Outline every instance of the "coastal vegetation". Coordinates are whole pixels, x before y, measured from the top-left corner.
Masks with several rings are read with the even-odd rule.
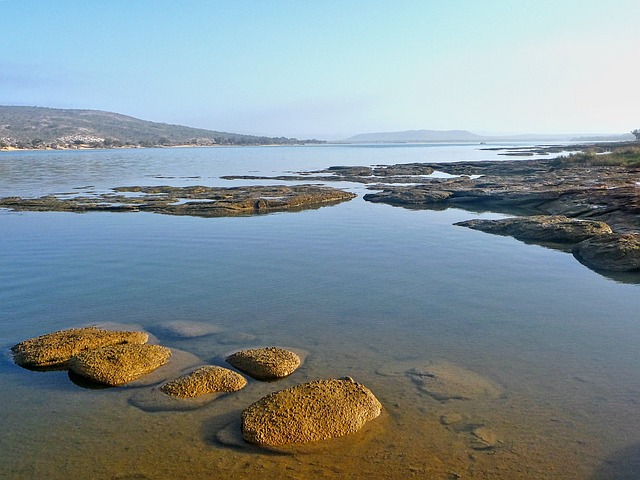
[[[146,121],[116,113],[92,110],[58,109],[40,107],[0,106],[0,149],[77,149],[98,148],[200,146],[237,145],[291,145],[311,143],[323,143],[317,140],[299,140],[294,138],[245,135]]]
[[[600,146],[594,145],[583,151],[571,154],[567,156],[560,156],[554,161],[554,165],[559,166],[607,166],[636,167],[640,166],[640,145],[635,145],[631,142],[612,148],[609,146]]]

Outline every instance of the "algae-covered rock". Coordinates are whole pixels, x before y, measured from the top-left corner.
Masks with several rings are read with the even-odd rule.
[[[380,415],[382,407],[380,403],[368,388],[350,379],[328,379],[303,384],[284,390],[278,391],[266,396],[243,411],[242,418],[242,428],[243,438],[248,442],[261,445],[272,446],[296,443],[303,443],[329,439],[357,432],[364,424]]]
[[[582,263],[590,268],[597,270],[625,272],[623,271],[635,271],[640,270],[640,234],[611,234],[591,238],[577,244],[573,249],[574,256]]]
[[[163,385],[161,389],[165,394],[183,398],[190,398],[209,393],[226,392],[233,392],[242,389],[247,383],[246,379],[241,375],[229,369],[217,366],[204,366],[192,372],[169,382]]]
[[[227,357],[226,361],[231,365],[256,379],[263,380],[268,380],[286,377],[295,371],[301,363],[300,357],[296,353],[277,347],[268,347],[266,348],[250,349],[237,352]]]
[[[122,344],[84,352],[72,357],[70,361],[70,369],[74,372],[96,382],[114,386],[123,385],[153,371],[167,362],[171,355],[171,349],[158,345],[150,345]]]
[[[56,367],[65,366],[71,357],[86,351],[100,348],[111,345],[124,344],[143,344],[147,342],[148,336],[145,332],[135,331],[114,331],[101,329],[94,327],[66,329],[29,339],[19,343],[11,348],[15,363],[25,367]]]

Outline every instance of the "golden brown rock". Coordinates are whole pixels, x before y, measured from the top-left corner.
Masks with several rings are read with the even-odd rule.
[[[250,443],[271,446],[318,441],[346,435],[358,431],[364,424],[380,415],[382,407],[380,403],[368,388],[350,379],[330,379],[306,383],[268,395],[244,410],[242,416],[242,428],[243,438]]]
[[[267,380],[285,377],[294,372],[299,366],[301,362],[300,358],[296,353],[277,347],[268,347],[265,348],[242,350],[227,357],[226,361],[231,365],[254,378],[261,380]]]
[[[94,327],[66,329],[29,339],[19,343],[11,348],[15,363],[25,367],[56,367],[65,366],[71,357],[88,350],[96,349],[111,345],[131,343],[136,344],[143,344],[147,342],[149,336],[144,332],[114,331],[101,329]]]
[[[171,355],[171,349],[157,345],[148,345],[122,344],[84,352],[71,358],[70,363],[70,369],[74,372],[96,382],[114,386],[123,385],[153,371],[166,363]]]
[[[247,383],[246,379],[241,375],[229,369],[217,366],[204,366],[188,374],[166,383],[160,388],[163,392],[169,395],[184,398],[190,398],[210,393],[225,392],[233,392],[242,389]]]

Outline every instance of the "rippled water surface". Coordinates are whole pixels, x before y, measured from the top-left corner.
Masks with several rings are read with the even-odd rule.
[[[345,184],[360,196],[352,201],[321,209],[239,218],[191,218],[138,213],[19,213],[0,210],[0,344],[4,352],[0,362],[0,477],[16,479],[271,478],[420,478],[575,479],[640,478],[640,285],[614,282],[583,267],[569,254],[454,226],[453,222],[476,217],[499,217],[491,212],[409,210],[362,201],[363,185]],[[279,147],[0,153],[0,196],[99,191],[123,185],[241,185],[218,178],[226,174],[272,175],[334,166],[495,159],[497,154],[469,146],[435,146]],[[145,329],[174,351],[182,366],[222,362],[228,351],[275,344],[308,352],[304,365],[290,377],[274,384],[251,381],[243,391],[219,397],[200,408],[165,407],[150,380],[119,388],[89,389],[74,383],[65,372],[33,372],[14,366],[7,348],[23,339],[60,329],[93,324]],[[319,444],[270,450],[220,443],[218,433],[229,425],[232,432],[242,409],[268,392],[310,380],[347,375],[367,385],[383,403],[384,413],[357,434]],[[494,385],[499,394],[441,401],[428,394],[405,372],[436,363],[470,371]],[[170,337],[156,326],[174,320],[209,323],[220,328],[218,333],[189,340]],[[482,426],[496,437],[493,448],[479,448],[476,432]]]

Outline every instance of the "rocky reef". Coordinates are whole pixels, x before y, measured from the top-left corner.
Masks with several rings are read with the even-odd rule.
[[[587,165],[556,159],[544,160],[530,160],[445,163],[426,165],[456,177],[450,178],[433,178],[415,185],[385,185],[381,190],[363,197],[367,201],[411,208],[441,209],[454,207],[477,211],[491,211],[508,214],[531,215],[562,215],[573,218],[607,222],[616,232],[631,232],[640,231],[640,205],[637,200],[640,175],[640,167],[621,165]]]
[[[36,198],[8,197],[0,198],[0,207],[18,211],[52,211],[81,213],[96,211],[119,212],[148,212],[175,215],[185,215],[203,217],[218,217],[251,215],[283,211],[295,211],[329,205],[349,200],[355,197],[353,193],[329,187],[310,185],[280,186],[269,186],[216,187],[196,186],[182,187],[160,186],[147,187],[139,186],[114,188],[112,193],[79,196],[52,195]]]

